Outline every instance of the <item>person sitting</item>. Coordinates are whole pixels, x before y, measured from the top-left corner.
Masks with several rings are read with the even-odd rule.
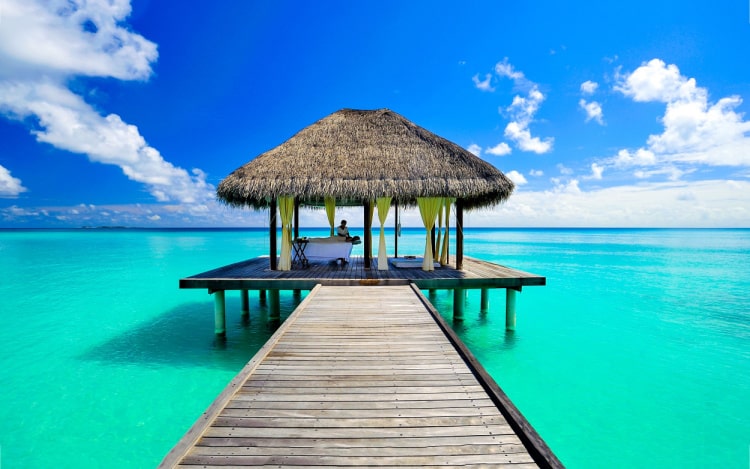
[[[347,221],[342,219],[340,224],[337,229],[337,235],[340,237],[344,237],[347,242],[351,242],[354,244],[358,244],[361,242],[359,236],[352,237],[349,232],[347,225]]]

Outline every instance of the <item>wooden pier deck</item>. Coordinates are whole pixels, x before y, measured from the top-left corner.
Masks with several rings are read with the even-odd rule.
[[[443,466],[482,467],[562,467],[554,455],[415,286],[317,286],[237,376],[165,458],[160,467],[243,467],[269,465],[277,467],[432,467]]]
[[[458,270],[450,266],[441,267],[429,272],[422,271],[421,268],[397,268],[391,265],[389,270],[377,270],[376,264],[370,269],[364,269],[363,257],[352,257],[350,262],[344,265],[327,262],[312,263],[309,268],[295,268],[288,271],[270,270],[268,257],[260,257],[240,262],[181,279],[179,284],[180,288],[207,288],[213,290],[299,289],[310,290],[318,284],[333,286],[372,285],[407,285],[414,282],[421,289],[438,288],[508,288],[520,290],[523,286],[536,286],[545,285],[546,277],[525,272],[489,262],[469,257],[464,258],[463,269]]]

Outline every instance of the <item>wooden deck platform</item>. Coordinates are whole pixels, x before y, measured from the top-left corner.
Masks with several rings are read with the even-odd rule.
[[[421,289],[437,288],[453,289],[508,288],[519,290],[525,286],[536,286],[545,285],[546,277],[525,272],[474,258],[465,257],[462,271],[449,266],[437,268],[429,273],[417,268],[397,268],[391,265],[389,270],[381,271],[375,265],[370,269],[365,269],[362,257],[352,257],[351,262],[342,266],[334,262],[322,262],[312,263],[309,268],[296,268],[289,271],[270,270],[268,257],[260,257],[217,268],[209,271],[181,279],[179,283],[180,288],[206,288],[210,290],[226,290],[295,289],[310,290],[318,284],[331,286],[374,285],[407,285],[414,282]]]
[[[266,465],[278,467],[334,466],[339,467],[429,467],[444,466],[481,467],[562,467],[560,462],[415,286],[317,286],[313,290],[165,458],[160,467],[244,467]],[[235,264],[238,278],[243,268],[253,268],[254,262]]]

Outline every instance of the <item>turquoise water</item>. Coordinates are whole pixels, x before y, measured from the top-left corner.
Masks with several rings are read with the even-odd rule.
[[[466,254],[547,276],[547,287],[527,287],[519,297],[518,328],[513,334],[504,331],[503,290],[491,292],[491,312],[480,314],[478,292],[468,294],[464,323],[453,325],[470,348],[568,467],[699,467],[748,468],[750,436],[750,230],[523,230],[469,229],[466,234]],[[71,231],[0,231],[0,371],[0,464],[3,468],[82,467],[154,467],[273,331],[257,295],[251,295],[251,321],[242,324],[238,295],[228,294],[227,341],[214,339],[211,297],[203,290],[178,290],[179,278],[267,252],[266,231],[186,231],[77,230]],[[422,253],[423,231],[406,230],[399,242],[399,253]],[[450,318],[452,294],[438,290],[434,302]],[[296,303],[290,293],[282,296],[282,319],[292,311]]]

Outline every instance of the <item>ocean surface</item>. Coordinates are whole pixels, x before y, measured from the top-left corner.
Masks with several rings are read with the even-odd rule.
[[[491,291],[489,314],[479,313],[479,292],[469,293],[464,321],[453,327],[566,466],[571,468],[632,467],[748,468],[750,464],[750,230],[552,229],[466,229],[465,254],[548,277],[546,287],[526,287],[519,296],[517,331],[510,333],[504,329],[504,290]],[[218,342],[213,335],[213,301],[205,290],[178,290],[178,279],[268,252],[266,230],[90,230],[58,231],[0,230],[0,468],[154,468],[273,331],[257,295],[251,293],[251,321],[243,325],[238,294],[227,293],[227,340]],[[424,230],[405,229],[399,241],[399,254],[423,254]],[[451,317],[453,295],[439,290],[434,301],[446,318]],[[290,292],[282,293],[282,320],[292,312],[296,304]],[[326,230],[303,230],[307,236],[324,235]]]

